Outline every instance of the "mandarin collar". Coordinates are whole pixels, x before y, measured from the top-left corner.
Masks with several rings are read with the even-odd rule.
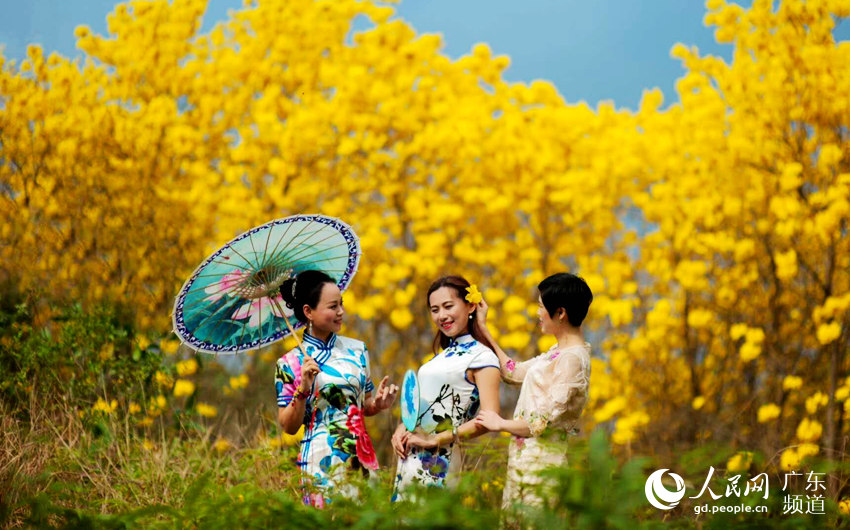
[[[315,348],[320,351],[325,352],[332,350],[336,341],[336,333],[332,332],[328,338],[328,341],[326,342],[318,338],[311,335],[305,331],[304,334],[304,342]]]
[[[469,333],[465,333],[465,334],[450,338],[450,341],[447,347],[448,348],[454,347],[461,343],[465,343],[469,341],[468,339],[472,339],[472,337]]]

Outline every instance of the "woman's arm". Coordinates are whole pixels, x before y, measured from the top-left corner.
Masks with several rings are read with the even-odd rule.
[[[530,437],[531,433],[529,425],[524,419],[516,419],[510,420],[502,418],[500,415],[488,410],[482,410],[480,414],[474,420],[477,425],[490,432],[507,432],[516,436],[523,437]]]
[[[483,299],[477,306],[476,317],[476,321],[484,339],[495,353],[499,359],[501,376],[508,382],[513,383],[521,383],[524,378],[527,371],[529,361],[517,363],[504,352],[496,342],[487,326],[486,318],[489,307]]]
[[[279,408],[278,421],[285,432],[290,435],[297,433],[304,421],[304,416],[306,405],[306,397],[310,393],[300,388],[287,406]]]
[[[305,357],[300,368],[300,384],[286,407],[279,407],[278,418],[278,422],[286,433],[291,435],[297,433],[304,421],[304,415],[306,406],[306,402],[311,392],[315,378],[320,370],[318,365],[314,359],[310,357]]]
[[[486,367],[472,371],[472,377],[479,391],[480,403],[480,409],[491,411],[499,415],[499,386],[500,380],[499,371],[494,367]],[[454,434],[450,429],[432,435],[412,434],[408,437],[407,442],[409,446],[417,446],[427,448],[432,448],[450,444],[454,438]],[[487,428],[477,425],[474,419],[464,423],[458,427],[457,432],[458,438],[468,439],[477,437],[487,432]]]
[[[588,375],[586,369],[589,359],[583,360],[577,355],[562,353],[555,362],[535,377],[534,385],[536,390],[530,396],[530,406],[519,413],[517,418],[510,420],[504,419],[488,411],[482,411],[474,421],[491,431],[504,431],[522,437],[540,436],[548,427],[551,422],[565,418],[572,420],[573,425],[582,411],[587,398]]]
[[[485,340],[489,343],[490,348],[495,352],[499,360],[500,366],[500,371],[503,376],[513,373],[510,368],[515,362],[502,350],[496,342],[485,323],[479,327]],[[483,300],[481,303],[484,304]]]

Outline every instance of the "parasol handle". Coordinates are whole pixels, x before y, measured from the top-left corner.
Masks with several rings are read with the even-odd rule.
[[[290,333],[295,339],[298,347],[302,352],[306,359],[311,357],[306,351],[304,347],[302,342],[296,333],[290,322],[288,317],[285,316],[285,314],[279,304],[273,298],[269,297],[269,299],[278,309],[282,315],[284,315],[283,319]],[[315,380],[313,384],[315,387]],[[311,387],[311,394],[313,390]],[[315,409],[314,414],[315,416]],[[312,426],[312,419],[311,424]]]
[[[283,319],[292,336],[295,338],[298,348],[301,350],[305,357],[311,357],[307,353],[304,347],[302,342],[296,333],[290,322],[289,323],[289,318],[285,317]]]

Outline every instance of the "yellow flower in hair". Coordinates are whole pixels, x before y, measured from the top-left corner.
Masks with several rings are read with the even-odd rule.
[[[482,298],[482,295],[475,284],[473,284],[466,288],[468,294],[465,296],[465,300],[473,304],[477,304],[481,302]]]

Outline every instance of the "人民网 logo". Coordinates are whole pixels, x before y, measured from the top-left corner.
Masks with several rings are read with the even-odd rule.
[[[669,491],[662,482],[662,476],[669,470],[665,468],[653,472],[648,478],[645,485],[645,492],[647,499],[654,507],[665,510],[669,510],[676,506],[685,494],[685,487],[683,478],[677,474],[670,472],[669,474],[675,482],[676,487],[676,491]]]

